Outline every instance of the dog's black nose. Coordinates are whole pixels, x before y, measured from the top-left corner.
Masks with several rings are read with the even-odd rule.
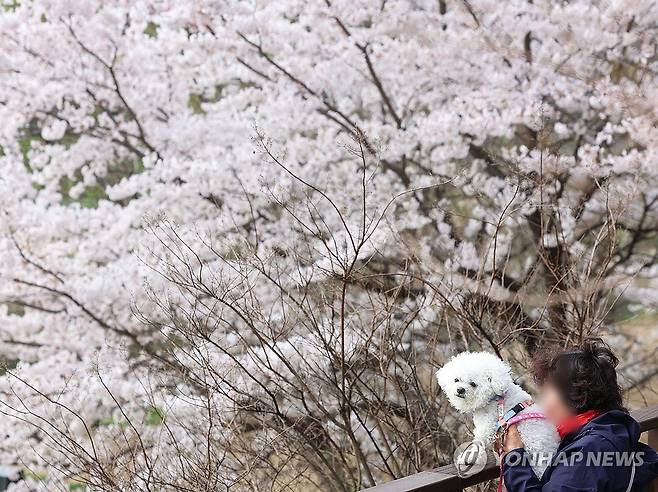
[[[457,390],[457,394],[459,395],[463,395],[465,392],[466,391],[465,388],[461,387],[460,386]]]

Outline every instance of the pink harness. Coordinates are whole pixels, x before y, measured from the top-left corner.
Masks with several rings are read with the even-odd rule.
[[[535,419],[546,419],[546,417],[543,413],[539,412],[529,412],[524,414],[520,414],[513,417],[504,424],[506,428],[512,425],[524,420]]]
[[[499,417],[498,426],[498,432],[502,432],[500,436],[499,443],[500,474],[497,492],[502,492],[504,487],[503,480],[503,464],[504,444],[505,436],[509,427],[522,421],[534,419],[546,419],[546,417],[543,413],[539,412],[517,413],[509,417],[504,411],[504,398],[500,398],[498,401],[498,413]],[[527,400],[516,406],[515,408],[519,407],[519,412],[533,404],[532,400]]]

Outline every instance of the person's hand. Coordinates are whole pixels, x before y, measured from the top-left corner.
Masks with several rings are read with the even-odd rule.
[[[506,453],[512,450],[525,447],[517,428],[515,425],[510,426],[504,435],[504,439],[501,447],[501,439],[503,439],[503,435],[499,434],[494,441],[494,451],[497,455],[501,455],[501,448],[502,446],[502,453]]]
[[[508,429],[505,435],[505,439],[503,445],[503,449],[505,453],[506,453],[515,449],[522,448],[524,447],[524,444],[519,433],[516,425],[511,425]]]

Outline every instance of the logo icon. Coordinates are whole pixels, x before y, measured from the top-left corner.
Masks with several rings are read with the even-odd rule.
[[[459,476],[470,476],[484,469],[487,463],[487,452],[484,443],[480,441],[472,441],[474,442],[465,443],[457,447],[453,455],[453,461],[456,467]]]

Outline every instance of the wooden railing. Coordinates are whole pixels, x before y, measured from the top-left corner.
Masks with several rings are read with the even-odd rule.
[[[483,470],[468,476],[459,476],[453,463],[436,469],[415,474],[363,490],[364,492],[457,492],[467,487],[499,478],[499,467],[491,456],[489,461]],[[648,444],[654,448],[658,449],[658,404],[632,411],[631,414],[639,423],[643,432],[648,432]],[[658,492],[658,487],[654,484],[653,491]]]

